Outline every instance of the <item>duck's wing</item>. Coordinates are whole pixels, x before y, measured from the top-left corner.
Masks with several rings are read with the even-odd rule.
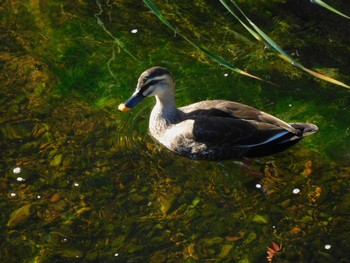
[[[299,131],[295,129],[290,125],[273,116],[246,105],[234,102],[217,100],[213,101],[207,101],[199,102],[179,109],[185,112],[188,119],[194,120],[193,129],[191,135],[197,141],[208,143],[227,143],[241,147],[252,147],[262,145],[271,142],[289,134],[292,135],[297,135]]]

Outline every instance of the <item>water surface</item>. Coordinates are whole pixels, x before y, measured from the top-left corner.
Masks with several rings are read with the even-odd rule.
[[[2,262],[267,262],[267,246],[274,250],[273,262],[349,262],[350,201],[349,190],[350,176],[349,91],[344,88],[313,78],[285,62],[254,39],[226,10],[218,1],[153,1],[161,12],[183,35],[240,68],[265,80],[259,81],[233,72],[201,53],[157,19],[142,1],[15,1],[7,0],[0,4],[1,19],[0,132],[1,160],[0,164],[1,254]],[[117,111],[117,105],[132,95],[139,75],[146,69],[156,65],[168,67],[176,77],[178,107],[205,99],[224,99],[242,102],[266,111],[289,122],[308,122],[317,124],[320,131],[284,153],[263,158],[217,162],[194,161],[174,155],[153,142],[147,134],[148,117],[154,102],[152,97],[125,114]],[[349,84],[350,22],[308,1],[241,1],[237,2],[251,19],[286,51],[305,66]],[[338,0],[329,4],[350,15],[348,2]]]

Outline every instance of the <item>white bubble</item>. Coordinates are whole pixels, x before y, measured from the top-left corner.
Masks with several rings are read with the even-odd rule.
[[[41,196],[39,195],[36,197],[39,199],[41,199]]]
[[[227,73],[225,73],[224,76],[226,77],[230,74]]]
[[[13,169],[13,173],[17,174],[21,172],[21,168],[20,167],[16,167]]]
[[[300,193],[300,189],[296,188],[294,189],[293,190],[293,194],[299,194]]]
[[[12,197],[14,197],[18,194],[14,193],[10,193],[11,198]]]
[[[76,183],[72,184],[77,187],[78,185],[79,187],[79,183],[74,182]]]
[[[331,249],[331,245],[330,244],[326,244],[325,247],[326,251],[327,250]]]
[[[115,257],[119,256],[119,253],[115,253],[114,255]]]
[[[262,187],[262,185],[261,184],[257,184],[254,186],[258,189],[261,189]]]
[[[291,105],[293,104],[289,104],[289,107],[293,106]]]
[[[16,180],[20,182],[22,182],[26,180],[22,177],[17,177],[17,179]]]
[[[138,29],[135,29],[131,30],[131,33],[136,34],[138,31]]]

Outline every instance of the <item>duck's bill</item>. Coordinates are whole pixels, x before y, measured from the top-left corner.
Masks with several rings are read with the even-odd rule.
[[[122,112],[125,112],[130,110],[132,109],[128,107],[123,103],[122,103],[118,106],[118,110]]]
[[[142,94],[135,94],[125,102],[120,104],[117,109],[123,112],[130,110],[135,106],[141,101],[145,98],[144,97]]]

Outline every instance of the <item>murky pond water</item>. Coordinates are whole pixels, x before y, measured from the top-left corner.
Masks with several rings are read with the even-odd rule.
[[[154,1],[154,4],[179,33],[174,32],[157,18],[143,1],[110,0],[84,1],[20,1],[6,0],[0,2],[1,21],[0,42],[0,149],[1,262],[269,262],[349,262],[350,200],[349,190],[350,176],[350,98],[348,89],[314,77],[292,66],[255,39],[225,8],[219,1]],[[319,131],[283,153],[263,158],[217,162],[194,161],[174,155],[151,140],[147,134],[148,118],[155,99],[149,98],[127,113],[118,113],[117,106],[131,95],[141,72],[154,65],[164,66],[171,70],[176,78],[176,99],[179,106],[206,99],[221,99],[237,101],[259,108],[289,122],[308,122],[318,124]],[[320,6],[302,0],[248,1],[237,1],[247,16],[296,60],[308,68],[350,85],[350,21]],[[239,74],[221,65],[186,41],[182,36],[245,71],[265,80],[261,81]],[[349,2],[339,0],[328,3],[345,14],[350,14]]]

